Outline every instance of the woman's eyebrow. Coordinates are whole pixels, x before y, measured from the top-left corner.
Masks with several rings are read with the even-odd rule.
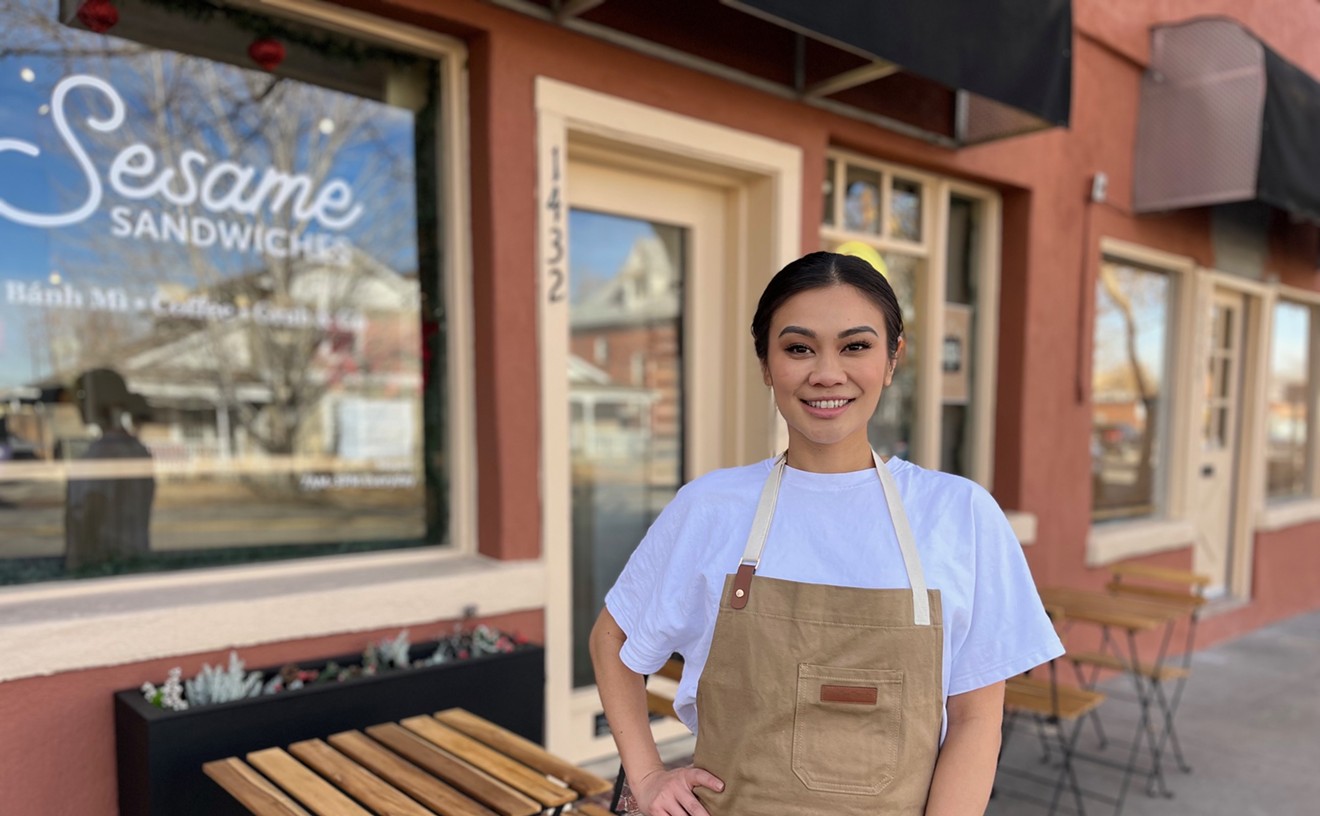
[[[781,331],[778,336],[782,337],[787,334],[799,334],[813,339],[817,336],[815,332],[809,329],[798,326],[790,325],[784,327]]]
[[[874,328],[865,325],[848,328],[840,333],[836,336],[841,339],[859,334],[869,333],[878,337],[878,333]]]

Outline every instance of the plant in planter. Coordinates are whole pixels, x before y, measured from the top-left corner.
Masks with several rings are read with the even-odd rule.
[[[410,645],[406,634],[367,646],[362,654],[249,671],[235,653],[220,667],[206,666],[197,677],[186,680],[174,669],[159,688],[149,684],[115,694],[120,816],[243,816],[243,809],[200,771],[204,762],[266,748],[454,707],[463,707],[539,743],[542,739],[544,710],[544,649],[478,626],[429,643]]]

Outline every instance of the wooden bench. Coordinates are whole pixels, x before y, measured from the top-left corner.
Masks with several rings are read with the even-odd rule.
[[[561,759],[528,740],[459,708],[426,715],[328,736],[294,743],[286,751],[276,746],[247,754],[245,759],[231,757],[206,763],[203,771],[256,816],[432,816],[533,816],[559,813],[582,798],[610,792],[611,783]]]

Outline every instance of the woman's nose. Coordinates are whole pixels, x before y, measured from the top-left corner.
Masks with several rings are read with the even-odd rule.
[[[838,357],[834,355],[820,355],[815,358],[816,363],[811,372],[810,381],[812,385],[826,387],[841,384],[846,381],[846,375]]]

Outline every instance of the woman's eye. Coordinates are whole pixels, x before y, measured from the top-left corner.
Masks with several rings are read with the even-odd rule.
[[[844,351],[857,352],[864,351],[871,348],[871,343],[864,341],[857,341],[846,345]]]
[[[798,355],[810,353],[811,349],[807,345],[795,343],[796,344],[791,344],[784,349],[789,355]]]

